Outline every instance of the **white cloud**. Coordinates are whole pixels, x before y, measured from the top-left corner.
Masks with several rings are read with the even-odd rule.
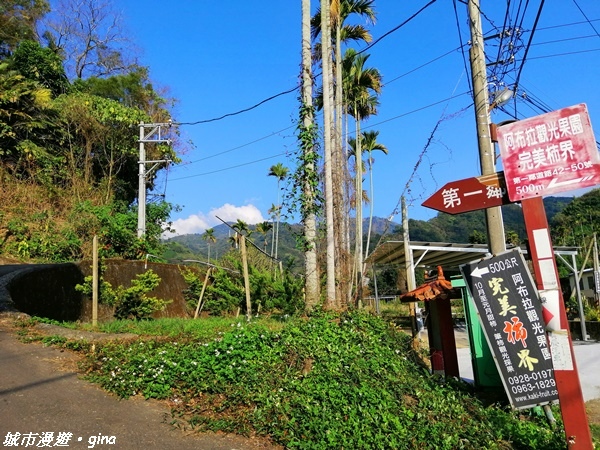
[[[175,229],[175,234],[169,233],[167,237],[172,237],[176,235],[195,234],[203,233],[207,229],[222,224],[221,220],[217,219],[217,216],[225,222],[235,222],[239,219],[250,225],[253,225],[264,221],[262,214],[254,205],[236,206],[227,203],[217,208],[213,208],[210,212],[206,214],[202,213],[194,214],[186,218],[180,218],[173,221],[172,229]]]

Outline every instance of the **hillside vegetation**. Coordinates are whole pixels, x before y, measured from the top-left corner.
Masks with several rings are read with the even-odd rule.
[[[456,215],[440,213],[428,221],[409,219],[410,239],[416,241],[462,243],[483,243],[487,241],[484,211],[477,211]],[[543,199],[547,216],[552,228],[556,245],[570,245],[579,246],[595,227],[594,217],[587,217],[578,212],[575,216],[568,212],[574,209],[592,210],[600,195],[600,188],[578,198],[560,197],[550,197]],[[162,256],[168,261],[177,262],[187,259],[198,259],[206,261],[208,257],[208,249],[210,244],[211,259],[217,260],[231,249],[230,236],[230,228],[226,225],[220,225],[214,228],[215,242],[210,243],[203,239],[203,234],[194,234],[177,236],[169,239],[165,242],[166,249]],[[296,245],[296,237],[302,232],[299,225],[283,223],[280,228],[279,245],[279,255],[284,264],[298,272],[302,270],[302,255]],[[503,207],[503,219],[508,241],[517,245],[523,243],[527,237],[520,205],[512,204]],[[380,243],[390,240],[403,240],[402,225],[375,217],[373,221],[373,231],[370,252]],[[254,232],[249,238],[260,248],[266,248],[266,254],[270,254],[272,236]],[[577,216],[584,226],[584,232],[573,233],[568,240],[563,236],[568,222]],[[568,205],[572,205],[564,214],[560,214]],[[363,229],[367,229],[367,218]],[[366,235],[364,239],[366,245]]]
[[[54,28],[45,28],[42,20],[50,11],[49,4],[43,0],[32,2],[4,2],[0,12],[0,21],[9,32],[0,34],[0,199],[2,203],[0,214],[0,255],[28,261],[70,261],[90,256],[93,235],[100,238],[102,255],[141,259],[147,252],[157,252],[160,236],[172,207],[164,202],[149,204],[146,239],[137,239],[137,206],[139,146],[139,123],[164,123],[170,119],[169,108],[173,100],[161,96],[151,83],[148,69],[128,61],[133,58],[117,48],[118,36],[102,44],[102,49],[96,52],[94,46],[87,46],[75,61],[65,47],[59,48]],[[63,35],[59,38],[75,48],[86,42],[98,42],[100,30]],[[174,147],[147,144],[147,158],[178,161]],[[77,7],[94,9],[88,17],[109,17],[106,4],[91,3]],[[147,179],[147,187],[151,192],[156,175],[167,166],[162,163]],[[167,132],[177,145],[177,129]],[[58,13],[58,20],[70,20]],[[81,26],[89,30],[96,28]]]

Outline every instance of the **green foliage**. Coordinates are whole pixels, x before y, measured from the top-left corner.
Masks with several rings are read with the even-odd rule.
[[[477,230],[473,230],[469,236],[468,241],[469,243],[474,244],[483,244],[487,243],[487,238],[486,234],[481,232]]]
[[[104,269],[101,262],[99,272],[100,273],[98,287],[98,299],[99,303],[111,306],[116,305],[118,301],[116,293],[111,284],[103,278],[102,273]],[[85,276],[83,284],[78,284],[75,286],[75,290],[91,298],[93,294],[93,276]]]
[[[15,69],[29,80],[34,80],[50,90],[54,96],[62,94],[68,90],[69,84],[65,74],[60,56],[48,48],[41,47],[39,43],[31,41],[22,41],[13,54],[12,59],[12,66]]]
[[[11,218],[6,225],[8,231],[6,236],[11,237],[4,242],[1,249],[7,254],[14,255],[26,260],[35,259],[56,262],[71,261],[81,257],[81,242],[75,231],[68,225],[61,226],[55,222],[56,217],[54,211],[42,210],[30,216],[23,214],[18,218]]]
[[[289,315],[293,315],[303,311],[304,306],[302,288],[302,279],[294,276],[286,270],[283,275],[275,275],[272,270],[252,265],[249,269],[250,294],[252,302],[253,312],[281,312]],[[203,301],[203,310],[214,315],[218,315],[234,311],[238,308],[246,310],[245,291],[241,263],[230,255],[229,261],[234,269],[214,268],[205,291]],[[189,288],[183,293],[191,310],[195,310],[203,285],[205,276],[193,270],[185,269],[181,272]]]
[[[149,318],[155,312],[164,310],[169,302],[155,297],[150,297],[146,294],[156,288],[160,284],[161,278],[151,270],[145,272],[137,275],[136,279],[131,281],[131,287],[127,288],[119,286],[115,292],[117,300],[115,307],[115,317],[118,319],[127,319],[131,318],[137,320]]]
[[[137,238],[137,208],[128,205],[124,202],[114,202],[104,205],[95,205],[87,200],[78,204],[72,213],[72,221],[78,225],[77,232],[85,241],[91,241],[93,235],[97,235],[102,246],[100,251],[102,257],[121,257],[127,259],[142,259],[147,253],[158,254],[163,250],[160,238],[173,206],[166,202],[147,204],[146,233],[143,239]]]
[[[117,343],[102,344],[89,357],[89,378],[122,397],[140,394],[147,398],[176,399],[174,415],[191,426],[203,430],[225,430],[266,435],[290,449],[356,448],[365,449],[397,448],[410,449],[564,449],[564,433],[560,425],[555,431],[538,419],[497,406],[484,407],[460,382],[441,383],[440,379],[429,375],[411,351],[411,338],[377,318],[355,312],[338,316],[320,313],[308,319],[289,320],[282,329],[274,331],[254,323],[243,325],[239,322],[227,332],[218,334],[210,340],[145,340],[129,344]]]
[[[161,233],[169,228],[168,219],[173,207],[165,202],[147,205],[147,231],[144,240],[137,239],[133,204],[138,195],[139,167],[139,123],[169,122],[172,100],[158,95],[151,83],[148,68],[132,66],[113,77],[78,79],[73,87],[66,78],[61,51],[75,36],[63,35],[60,49],[51,33],[43,33],[49,47],[42,47],[37,40],[36,26],[39,19],[50,10],[46,0],[15,0],[3,2],[0,8],[0,153],[0,176],[3,181],[0,197],[3,207],[3,223],[0,250],[2,254],[26,260],[47,261],[71,261],[90,255],[91,237],[98,232],[106,236],[106,254],[128,258],[141,258],[147,253],[159,254]],[[174,148],[166,145],[147,145],[146,152],[147,159],[180,162]],[[170,163],[160,163],[148,174],[147,189],[153,190],[155,177]],[[103,62],[120,58],[120,52],[101,44]],[[174,127],[162,137],[177,138],[178,130]],[[21,227],[10,226],[7,232],[4,224],[20,221]]]
[[[322,213],[323,198],[319,188],[319,176],[318,172],[319,154],[318,128],[316,123],[305,124],[306,118],[314,119],[315,108],[305,105],[300,99],[301,103],[296,130],[298,138],[298,148],[295,153],[296,167],[288,178],[288,191],[284,200],[285,206],[291,215],[298,209],[303,219],[313,214],[317,216]]]
[[[591,321],[599,321],[600,319],[600,312],[597,308],[589,306],[585,308],[585,316],[586,320]]]
[[[48,1],[44,0],[3,0],[0,6],[0,38],[0,57],[9,56],[22,40],[33,39],[36,37],[36,26],[39,19],[50,10]]]
[[[57,125],[56,120],[56,112],[53,108],[50,89],[44,87],[35,81],[26,79],[23,75],[11,69],[8,64],[0,62],[0,155],[4,161],[11,163],[12,173],[21,176],[34,174],[38,157],[47,155],[43,150]]]
[[[135,107],[145,111],[149,110],[153,106],[157,106],[163,108],[168,101],[157,94],[149,80],[148,69],[143,67],[135,67],[129,73],[100,78],[93,76],[83,80],[79,78],[74,81],[73,88],[74,91],[85,93],[116,101],[127,107]]]
[[[560,212],[555,216],[551,222],[551,229],[553,241],[556,245],[568,245],[581,246],[590,237],[595,233],[600,234],[600,189],[597,188],[579,197],[575,198]]]
[[[99,288],[99,302],[115,307],[114,317],[121,320],[128,319],[140,320],[150,318],[153,313],[164,310],[171,301],[167,301],[146,295],[146,294],[154,289],[159,285],[161,280],[159,276],[151,270],[148,270],[143,273],[137,275],[135,279],[131,281],[131,286],[127,288],[119,285],[115,290],[111,284],[100,277]],[[93,278],[89,276],[84,279],[84,284],[80,284],[76,285],[76,290],[86,295],[91,295]]]
[[[191,339],[204,342],[211,340],[216,336],[220,335],[229,330],[240,321],[230,315],[229,317],[210,317],[199,320],[190,320],[178,318],[167,318],[163,317],[148,321],[115,320],[108,322],[103,322],[98,324],[98,329],[103,332],[108,333],[132,333],[145,336],[156,336],[176,338],[180,340],[187,340]],[[278,323],[272,319],[264,318],[256,319],[252,323],[263,323],[270,328],[277,327]],[[79,324],[79,327],[86,327],[86,324]]]

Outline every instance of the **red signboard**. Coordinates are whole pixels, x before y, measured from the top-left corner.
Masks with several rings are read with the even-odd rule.
[[[497,135],[503,163],[509,198],[512,202],[596,185],[600,184],[600,159],[586,104],[577,105],[498,127]]]
[[[456,214],[498,206],[504,205],[510,203],[507,193],[503,172],[499,172],[493,174],[449,182],[421,204],[426,207],[451,214]]]

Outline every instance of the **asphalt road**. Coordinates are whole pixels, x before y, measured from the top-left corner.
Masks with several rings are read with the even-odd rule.
[[[276,449],[258,440],[238,436],[212,434],[190,435],[169,425],[170,416],[167,407],[158,402],[137,398],[122,400],[103,391],[96,386],[79,378],[76,372],[76,356],[69,352],[37,344],[23,344],[0,323],[0,440],[4,447],[35,448],[45,447],[76,449],[94,448],[98,449],[149,450],[241,450]]]

